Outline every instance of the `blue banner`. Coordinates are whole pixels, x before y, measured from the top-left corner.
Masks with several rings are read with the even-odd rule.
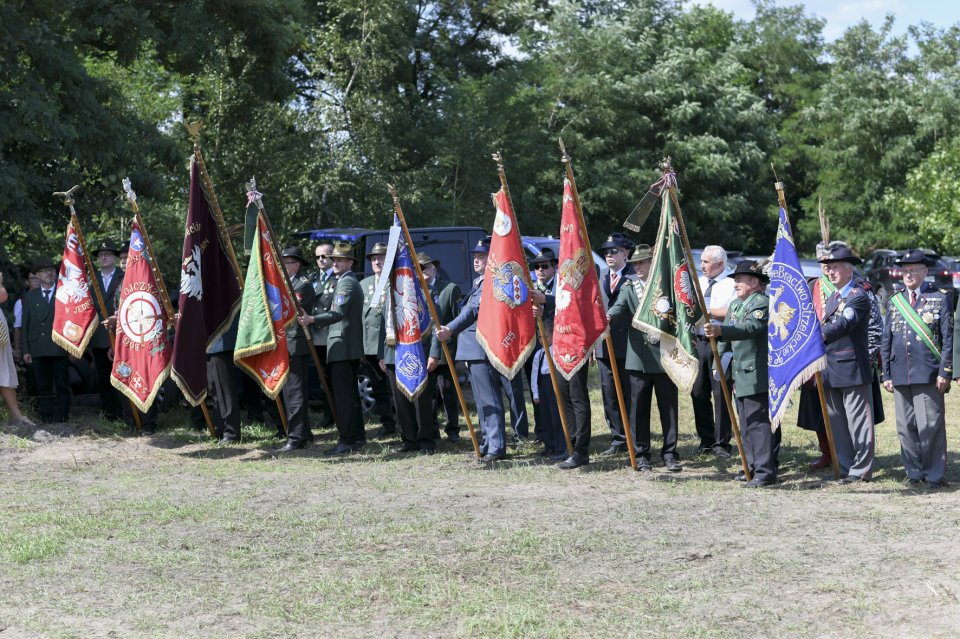
[[[782,420],[794,391],[817,372],[823,370],[826,364],[825,349],[819,321],[816,314],[810,289],[803,275],[786,211],[781,207],[779,211],[779,224],[769,284],[767,290],[770,299],[768,332],[769,366],[769,410],[772,428],[776,429]]]
[[[428,376],[426,351],[422,340],[427,336],[431,321],[425,297],[408,248],[401,239],[397,247],[396,255],[391,273],[391,299],[392,321],[395,344],[395,371],[397,384],[402,393],[412,401],[416,399],[425,388]],[[388,344],[391,336],[388,326]]]

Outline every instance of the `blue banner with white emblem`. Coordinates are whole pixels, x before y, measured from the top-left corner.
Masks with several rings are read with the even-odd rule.
[[[824,344],[810,289],[803,275],[786,211],[781,207],[779,211],[779,225],[769,284],[767,290],[769,297],[768,349],[769,367],[769,410],[772,428],[776,430],[784,416],[793,392],[817,372],[825,369],[826,361]]]
[[[431,321],[426,300],[409,251],[402,239],[398,244],[391,274],[391,314],[388,319],[387,332],[387,342],[395,344],[395,372],[398,389],[413,402],[425,389],[428,376],[426,351],[422,340],[428,333]]]

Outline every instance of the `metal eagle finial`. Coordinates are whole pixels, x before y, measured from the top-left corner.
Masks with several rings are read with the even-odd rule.
[[[135,204],[137,200],[137,195],[133,189],[131,181],[129,177],[125,177],[122,181],[122,183],[127,199],[131,204]]]
[[[64,192],[54,192],[52,196],[62,198],[65,206],[71,206],[75,203],[75,199],[72,195],[81,187],[78,185],[76,185]]]

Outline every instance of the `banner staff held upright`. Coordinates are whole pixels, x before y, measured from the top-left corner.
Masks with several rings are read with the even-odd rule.
[[[840,472],[830,420],[826,404],[826,397],[822,374],[819,369],[815,374],[820,407],[824,422],[825,431],[831,456],[832,467],[836,479],[840,480]],[[784,190],[784,184],[780,181],[772,164],[770,165],[775,177],[774,187],[778,196],[778,203],[789,223],[789,219]],[[829,225],[826,220],[822,206],[822,202],[818,200],[818,205],[821,233],[824,245],[828,244],[829,234]]]
[[[455,365],[446,342],[442,341],[440,343],[449,370],[453,373],[451,376],[477,458],[481,458],[480,448],[472,422],[469,415],[469,411],[455,370]],[[413,258],[412,263],[419,279],[434,327],[440,327],[441,323],[432,297],[429,293],[429,288],[426,282],[419,260]],[[388,183],[387,187],[393,199],[394,209],[403,229],[405,240],[410,251],[415,253],[415,249],[402,209],[397,191],[394,185]]]
[[[71,212],[71,222],[77,237],[88,273],[90,283],[93,289],[101,313],[105,320],[108,315],[103,292],[100,287],[100,283],[88,252],[86,242],[74,207],[75,201],[74,194],[80,187],[76,185],[64,192],[55,192],[52,196],[62,198],[64,206]],[[136,427],[138,432],[142,431],[142,424],[139,412],[133,402],[128,398]],[[107,331],[110,344],[114,344],[116,339],[114,331],[104,321],[104,327]]]
[[[730,416],[731,423],[746,480],[750,482],[752,478],[745,453],[738,421],[731,397],[731,392],[726,377],[722,372],[722,367],[716,338],[710,336],[709,341],[716,365],[721,372],[718,376],[727,409]],[[692,252],[690,246],[683,217],[676,192],[676,180],[669,180],[667,186],[671,200],[674,206],[684,253],[688,263],[693,268]],[[703,310],[707,319],[712,320],[706,307],[705,300],[699,284],[699,279],[694,275],[690,278],[697,298],[697,302]],[[660,164],[665,174],[674,172],[671,162],[671,158],[667,157]]]
[[[332,392],[324,367],[312,339],[311,332],[307,326],[300,325],[300,330],[302,330],[306,338],[307,345],[314,363],[330,409],[339,430],[340,428]],[[245,185],[249,200],[253,202],[262,215],[270,236],[270,240],[276,255],[282,255],[271,223],[262,202],[262,193],[256,190],[256,177],[252,177]],[[302,308],[297,297],[291,289],[289,280],[284,271],[283,282],[294,304],[297,317],[302,314]],[[286,429],[286,421],[284,416],[284,423]],[[280,402],[279,395],[276,401]],[[280,415],[284,415],[282,409]]]
[[[623,395],[618,363],[616,357],[610,357],[611,370],[615,385],[622,422],[626,425],[626,441],[632,469],[637,470],[636,448],[633,439],[633,429],[628,418],[628,414]],[[587,247],[591,246],[579,196],[572,167],[572,159],[566,151],[563,141],[559,138],[559,143],[562,155],[561,161],[564,165],[567,179],[571,184],[573,201],[581,229],[585,239]],[[612,339],[608,331],[604,338],[608,351],[614,354],[614,347]]]

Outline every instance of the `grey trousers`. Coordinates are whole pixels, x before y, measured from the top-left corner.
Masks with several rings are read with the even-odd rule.
[[[947,447],[945,423],[945,396],[937,390],[935,383],[894,386],[897,432],[901,447],[901,458],[909,479],[933,482],[942,480],[946,471],[947,459]]]
[[[835,388],[831,387],[826,388],[826,402],[839,465],[842,476],[852,476],[870,480],[875,446],[871,383],[855,386]]]

